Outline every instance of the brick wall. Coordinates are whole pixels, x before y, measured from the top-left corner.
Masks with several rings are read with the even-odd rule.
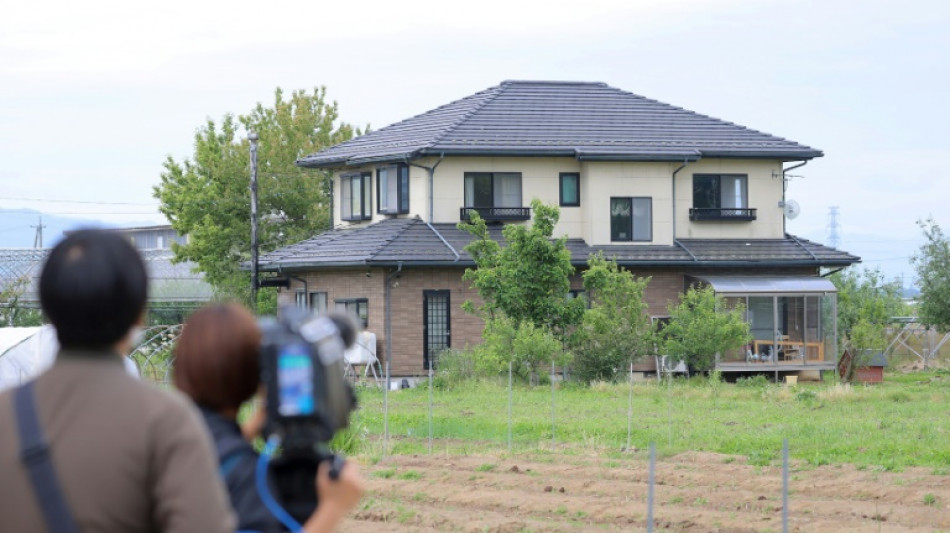
[[[467,299],[479,304],[481,300],[469,284],[461,279],[464,268],[404,268],[394,280],[391,295],[392,339],[392,373],[396,376],[424,375],[423,290],[450,290],[451,347],[460,349],[480,343],[484,324],[481,319],[462,310],[462,305]],[[386,359],[385,302],[385,278],[393,269],[365,268],[331,271],[320,271],[297,275],[307,280],[307,292],[327,292],[328,309],[334,310],[334,301],[339,299],[364,298],[368,300],[368,329],[377,335],[377,355],[384,364]],[[735,269],[644,270],[632,270],[637,277],[652,277],[644,295],[650,316],[667,316],[668,304],[678,302],[679,295],[684,288],[685,274],[748,275],[752,273],[766,275],[816,275],[816,270],[812,268],[750,270]],[[279,303],[294,305],[296,291],[303,288],[301,281],[293,280],[291,288],[280,292]],[[571,279],[571,287],[576,290],[583,287],[579,272]]]

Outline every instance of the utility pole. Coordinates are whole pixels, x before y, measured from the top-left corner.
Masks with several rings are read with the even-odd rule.
[[[251,297],[251,304],[254,311],[257,311],[257,294],[259,285],[258,262],[258,221],[257,174],[258,160],[257,162],[258,136],[255,132],[251,131],[248,136],[250,147],[250,185],[251,207],[251,248],[252,262]]]
[[[38,225],[30,227],[36,229],[36,232],[34,242],[34,248],[38,249],[43,248],[43,229],[45,226],[42,222],[42,217],[40,214]]]

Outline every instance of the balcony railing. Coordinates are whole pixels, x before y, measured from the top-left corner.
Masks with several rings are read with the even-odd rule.
[[[689,212],[689,219],[695,221],[751,221],[756,219],[756,208],[691,208]]]
[[[462,207],[460,210],[460,219],[465,221],[470,220],[470,213],[477,212],[482,219],[486,221],[513,221],[530,220],[531,216],[531,208],[523,207]]]

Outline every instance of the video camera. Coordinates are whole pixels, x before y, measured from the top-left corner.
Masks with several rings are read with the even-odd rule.
[[[263,430],[265,438],[276,434],[281,439],[281,454],[270,463],[270,471],[275,482],[279,500],[287,512],[302,524],[316,508],[318,498],[314,481],[319,464],[326,460],[332,461],[330,476],[335,479],[343,465],[342,459],[331,453],[327,445],[338,430],[348,426],[350,415],[357,405],[355,393],[344,378],[344,350],[354,342],[356,334],[355,323],[346,316],[318,316],[294,307],[281,308],[280,319],[265,319],[261,321],[262,340],[260,353],[262,374],[261,381],[267,392],[266,404],[267,420]]]

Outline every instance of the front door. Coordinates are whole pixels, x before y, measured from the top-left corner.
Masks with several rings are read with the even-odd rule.
[[[422,292],[424,297],[423,337],[424,341],[424,368],[428,370],[436,368],[438,364],[438,354],[451,346],[450,319],[450,290],[427,290]]]

